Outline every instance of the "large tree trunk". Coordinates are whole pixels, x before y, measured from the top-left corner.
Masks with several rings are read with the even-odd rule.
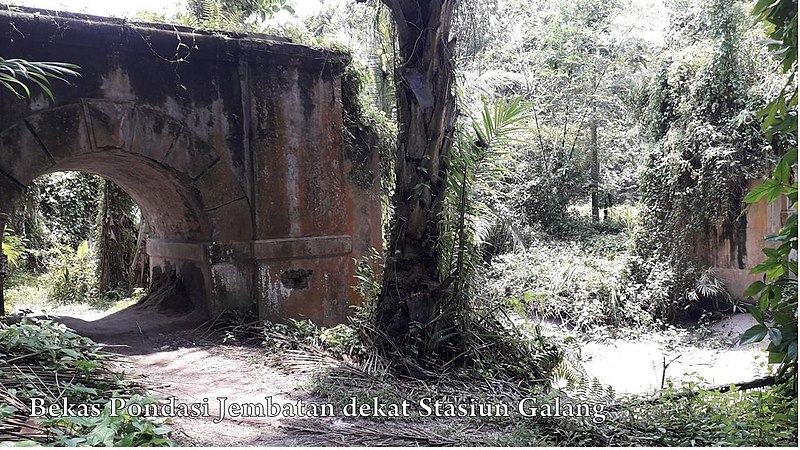
[[[101,182],[101,197],[98,212],[98,261],[99,282],[101,291],[105,292],[111,289],[120,288],[130,289],[129,267],[136,251],[136,237],[138,231],[129,216],[131,210],[134,204],[132,199],[120,188],[104,178]]]
[[[399,53],[395,74],[398,120],[400,127],[396,159],[396,190],[393,198],[395,217],[391,231],[381,294],[378,301],[377,323],[400,348],[407,337],[412,323],[429,324],[439,309],[443,295],[438,269],[440,257],[437,251],[440,218],[446,187],[446,180],[456,116],[456,107],[453,89],[454,73],[451,61],[452,48],[448,39],[453,15],[454,0],[382,0],[390,9],[397,26]]]

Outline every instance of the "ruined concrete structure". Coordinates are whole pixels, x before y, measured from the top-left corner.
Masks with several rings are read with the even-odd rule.
[[[782,196],[774,202],[768,202],[764,199],[749,206],[746,214],[742,216],[733,230],[724,230],[719,226],[709,238],[705,248],[701,247],[701,251],[708,256],[707,262],[725,282],[726,288],[734,298],[743,299],[743,293],[752,282],[762,280],[763,274],[751,274],[750,270],[767,259],[761,249],[770,246],[776,247],[778,243],[764,240],[768,236],[777,234],[785,224],[790,211],[790,205],[786,196]],[[750,181],[749,190],[762,183],[764,180]]]
[[[378,172],[377,150],[357,153],[344,146],[341,83],[348,57],[340,53],[316,50],[266,36],[236,37],[206,34],[186,29],[73,14],[63,16],[27,9],[18,12],[0,11],[0,56],[35,61],[62,61],[79,65],[81,76],[67,84],[54,81],[55,102],[36,90],[28,100],[0,88],[0,235],[17,198],[37,176],[56,171],[75,170],[96,173],[118,184],[136,200],[152,231],[146,249],[155,272],[175,271],[195,304],[214,315],[226,309],[256,310],[261,319],[306,318],[328,325],[342,321],[356,297],[352,291],[354,259],[381,245],[378,176],[364,177]]]

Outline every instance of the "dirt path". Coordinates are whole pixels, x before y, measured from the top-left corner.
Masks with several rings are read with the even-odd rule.
[[[173,423],[177,439],[187,444],[209,446],[229,446],[274,445],[286,446],[307,445],[306,438],[293,437],[285,430],[280,429],[281,418],[230,418],[214,423],[220,412],[218,398],[223,397],[230,402],[241,403],[245,402],[260,403],[268,396],[281,403],[308,396],[300,387],[305,380],[300,377],[287,375],[266,364],[263,353],[255,348],[236,346],[204,346],[186,347],[179,345],[147,354],[127,356],[127,372],[142,376],[144,384],[154,393],[164,398],[175,397],[178,402],[200,402],[207,398],[212,418],[174,418]]]
[[[293,402],[300,399],[308,401],[310,394],[302,388],[308,377],[301,374],[288,374],[268,364],[264,351],[257,347],[214,343],[202,340],[207,327],[197,327],[203,321],[196,318],[157,316],[128,309],[91,321],[61,316],[61,321],[78,332],[110,346],[108,350],[120,355],[116,363],[121,371],[139,378],[149,392],[164,399],[175,398],[176,403],[191,403],[208,401],[210,417],[177,417],[172,419],[173,437],[183,445],[200,446],[285,446],[326,445],[327,443],[306,434],[295,433],[280,426],[284,418],[255,417],[243,418],[226,418],[215,423],[220,413],[218,397],[225,397],[229,403],[263,403],[268,396],[276,403]]]

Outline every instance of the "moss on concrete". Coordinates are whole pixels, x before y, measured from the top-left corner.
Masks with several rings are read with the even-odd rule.
[[[343,134],[343,140],[347,153],[353,164],[350,177],[354,184],[362,188],[367,189],[371,187],[375,179],[375,175],[369,167],[373,149],[377,147],[380,160],[381,178],[385,180],[390,178],[390,162],[394,152],[397,129],[395,125],[387,118],[383,112],[373,107],[362,98],[362,89],[366,76],[352,63],[347,68],[342,79],[342,98],[344,127]]]

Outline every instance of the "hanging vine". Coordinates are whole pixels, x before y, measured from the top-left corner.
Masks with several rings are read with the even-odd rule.
[[[635,240],[635,258],[631,268],[635,281],[641,285],[655,316],[671,321],[693,301],[701,276],[710,264],[709,257],[713,242],[723,236],[734,242],[743,242],[747,219],[743,214],[743,201],[749,181],[762,178],[775,153],[760,131],[754,113],[764,101],[763,82],[764,76],[753,61],[760,56],[754,37],[746,33],[748,22],[742,3],[728,0],[718,0],[702,8],[695,20],[673,22],[673,46],[650,82],[646,120],[655,143],[647,158],[642,178],[642,223]],[[680,24],[709,23],[708,29],[688,29]]]

